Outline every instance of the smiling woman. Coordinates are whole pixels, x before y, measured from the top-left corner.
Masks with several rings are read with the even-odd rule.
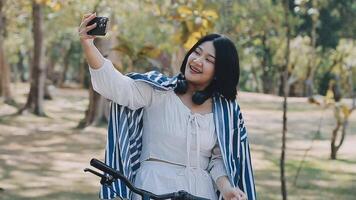
[[[202,104],[207,99],[211,97],[214,93],[222,95],[229,100],[233,100],[236,98],[237,90],[236,90],[239,79],[239,72],[240,74],[238,55],[234,44],[228,38],[218,34],[210,34],[200,39],[187,53],[182,63],[180,71],[184,75],[180,77],[188,82],[189,84],[180,83],[176,89],[177,93],[186,93],[187,90],[194,91],[193,97],[192,101],[196,104]]]
[[[108,130],[108,144],[106,150],[106,164],[120,171],[130,179],[136,186],[157,194],[160,194],[184,190],[194,195],[214,200],[219,198],[243,200],[248,198],[252,200],[256,198],[246,130],[240,109],[236,100],[236,89],[239,78],[239,64],[237,52],[234,45],[227,37],[217,34],[210,34],[200,39],[187,53],[181,65],[181,72],[178,76],[171,78],[155,72],[149,72],[145,74],[132,73],[125,76],[115,69],[111,61],[103,57],[93,44],[93,38],[86,34],[91,28],[86,27],[87,22],[96,15],[86,15],[79,30],[82,44],[90,68],[91,78],[94,90],[112,101],[111,117]],[[141,199],[129,192],[122,182],[115,182],[112,186],[123,197],[133,199]],[[101,199],[113,198],[117,195],[104,185],[101,191]]]

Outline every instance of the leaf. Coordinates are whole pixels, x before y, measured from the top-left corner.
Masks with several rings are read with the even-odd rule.
[[[183,19],[184,18],[188,16],[191,16],[193,12],[188,6],[179,6],[177,10],[177,11],[180,15]]]
[[[177,44],[181,44],[182,42],[182,31],[179,31],[175,32],[172,36],[172,41]]]
[[[319,107],[321,104],[321,103],[317,101],[314,97],[309,97],[308,100],[309,103],[318,105]]]
[[[144,57],[148,57],[155,58],[159,56],[161,52],[160,49],[159,49],[152,45],[146,45],[142,47],[138,53],[138,56]]]
[[[58,3],[54,4],[52,7],[53,11],[59,11],[61,9],[61,5]]]
[[[195,27],[195,23],[194,22],[189,20],[190,21],[185,21],[185,24],[189,33],[194,32]]]
[[[343,114],[345,119],[347,119],[348,118],[350,114],[350,110],[347,105],[343,104],[341,106],[341,110]]]
[[[120,44],[113,48],[113,50],[114,50],[124,54],[130,57],[130,58],[134,56],[134,51],[131,47],[126,44]]]
[[[215,20],[219,17],[216,11],[212,10],[203,10],[202,15],[204,18],[209,18],[207,19]]]
[[[261,46],[262,44],[262,42],[260,38],[255,38],[252,43],[253,43],[254,46]]]
[[[193,32],[188,38],[188,40],[183,44],[185,45],[183,45],[185,49],[189,49],[197,42],[200,37],[201,39],[202,34],[199,32]]]
[[[328,104],[334,103],[334,94],[332,90],[330,89],[328,89],[326,93],[325,99],[325,103]]]
[[[50,0],[36,0],[34,1],[38,4],[48,4],[52,1]]]
[[[211,28],[210,25],[209,21],[205,19],[203,19],[202,22],[202,26],[207,29],[210,29]]]

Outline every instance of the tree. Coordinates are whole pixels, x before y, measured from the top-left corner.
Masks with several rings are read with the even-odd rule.
[[[291,33],[289,19],[289,0],[284,0],[283,3],[285,24],[286,34],[286,40],[285,59],[285,63],[283,73],[283,95],[284,99],[283,104],[283,121],[282,142],[281,152],[280,165],[280,170],[281,190],[282,198],[283,200],[287,200],[287,190],[285,172],[285,157],[286,145],[287,123],[287,103],[289,91],[288,77],[289,73],[288,68],[289,64],[290,46],[290,35]]]
[[[4,102],[10,104],[15,104],[15,103],[12,97],[10,87],[10,69],[5,57],[4,46],[4,40],[6,32],[6,20],[4,12],[5,0],[0,0],[0,97],[4,97]]]
[[[237,20],[233,20],[233,28],[238,33],[234,35],[238,47],[245,50],[240,53],[241,61],[241,66],[244,66],[241,75],[243,81],[245,76],[251,76],[254,80],[255,90],[262,91],[265,93],[276,94],[277,92],[276,86],[278,86],[278,78],[281,71],[283,56],[279,57],[276,55],[280,49],[282,53],[284,50],[284,44],[280,41],[284,39],[283,20],[283,8],[280,4],[269,1],[257,0],[259,1],[234,1],[235,3],[233,15]],[[278,59],[273,58],[278,57]]]
[[[340,40],[337,50],[331,57],[334,60],[333,65],[331,70],[332,78],[329,82],[329,88],[326,97],[333,106],[334,110],[334,115],[336,123],[335,127],[332,132],[331,141],[330,145],[331,149],[330,158],[334,160],[337,159],[337,153],[340,148],[345,140],[346,135],[350,117],[353,112],[356,108],[356,99],[353,78],[354,55],[354,51],[355,47],[353,41],[344,40]],[[352,98],[352,104],[348,105],[341,99],[346,96]]]
[[[33,29],[34,50],[32,66],[31,67],[31,82],[30,91],[28,95],[27,101],[24,107],[20,109],[19,113],[23,113],[24,111],[29,110],[35,114],[39,116],[45,116],[43,105],[44,97],[44,91],[46,76],[46,67],[44,63],[44,51],[45,53],[43,42],[44,35],[43,26],[43,5],[35,0],[32,0]]]
[[[171,1],[171,3],[166,5],[168,8],[161,8],[158,10],[166,10],[160,13],[161,19],[167,22],[173,26],[173,31],[172,40],[176,47],[172,56],[171,69],[174,75],[179,72],[180,65],[184,57],[186,50],[191,48],[197,41],[198,39],[212,31],[219,16],[216,9],[215,5],[201,0],[195,1]]]

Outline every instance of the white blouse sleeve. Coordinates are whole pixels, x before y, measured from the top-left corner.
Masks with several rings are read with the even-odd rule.
[[[131,109],[137,109],[143,107],[149,106],[151,103],[153,95],[155,91],[153,87],[144,82],[136,81],[122,74],[117,70],[115,68],[110,60],[104,58],[104,63],[100,68],[96,69],[89,67],[93,89],[104,97],[117,103],[121,105],[129,107]]]
[[[226,171],[221,153],[218,142],[214,147],[212,151],[212,156],[209,164],[210,172],[211,175],[215,183],[216,183],[217,179],[222,176],[227,176],[227,172]]]

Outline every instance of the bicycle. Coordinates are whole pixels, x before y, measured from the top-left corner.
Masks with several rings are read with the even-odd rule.
[[[141,196],[143,200],[148,200],[152,199],[159,200],[169,199],[176,200],[210,200],[205,198],[195,196],[183,190],[176,192],[158,195],[142,189],[137,188],[122,174],[118,171],[114,169],[97,159],[93,158],[90,162],[90,165],[103,172],[105,173],[103,174],[102,174],[89,168],[85,168],[83,172],[89,172],[95,175],[100,177],[101,179],[100,183],[103,185],[109,186],[110,187],[113,181],[119,179],[124,182],[129,189],[133,192]],[[112,190],[116,193],[117,195],[116,191]]]

